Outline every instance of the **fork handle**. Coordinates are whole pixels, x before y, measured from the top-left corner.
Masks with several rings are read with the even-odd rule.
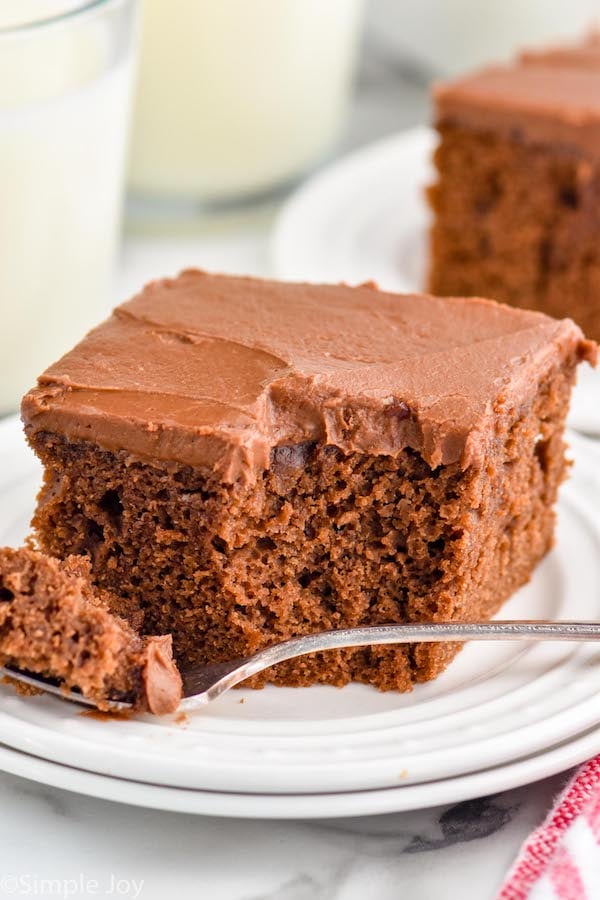
[[[201,706],[252,676],[282,662],[315,652],[362,646],[427,642],[480,640],[571,641],[589,641],[600,640],[600,622],[531,620],[489,622],[453,622],[385,625],[329,631],[298,637],[267,648],[248,658],[182,672],[185,698],[180,709],[190,710]]]

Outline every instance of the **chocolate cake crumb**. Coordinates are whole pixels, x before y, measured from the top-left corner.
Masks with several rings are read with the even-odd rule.
[[[18,549],[4,548],[0,550],[0,664],[57,679],[68,689],[78,689],[101,709],[107,709],[110,700],[131,703],[136,708],[161,714],[175,710],[181,696],[181,679],[170,657],[170,636],[141,638],[126,621],[110,612],[110,607],[121,606],[109,592],[92,587],[90,580],[90,563],[84,557],[67,556],[63,562],[27,548]],[[17,685],[20,693],[40,693],[37,689],[8,678]],[[154,658],[157,643],[160,648],[161,666],[157,676]]]
[[[34,696],[41,695],[45,692],[42,689],[18,680],[9,676],[5,676],[0,679],[1,683],[11,686],[15,691],[18,694],[22,696]]]

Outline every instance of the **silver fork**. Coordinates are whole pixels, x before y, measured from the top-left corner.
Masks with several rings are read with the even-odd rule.
[[[576,642],[600,640],[600,622],[572,621],[519,620],[469,623],[454,622],[421,624],[400,624],[364,627],[323,632],[299,637],[272,646],[249,657],[182,670],[183,697],[178,711],[189,712],[204,706],[247,679],[279,663],[315,652],[364,646],[424,642],[483,640],[540,641],[572,641]],[[67,690],[54,682],[10,667],[0,668],[1,674],[74,702],[90,706],[96,704],[76,691]],[[131,704],[115,700],[110,702],[110,708],[119,711],[131,709]]]

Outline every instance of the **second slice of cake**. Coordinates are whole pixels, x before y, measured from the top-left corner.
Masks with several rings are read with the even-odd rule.
[[[437,178],[429,193],[434,219],[431,235],[430,290],[440,294],[487,295],[520,307],[534,308],[554,316],[573,318],[593,340],[600,340],[600,204],[600,45],[597,36],[578,46],[527,53],[511,64],[486,68],[439,86],[435,92],[436,124],[441,139],[435,155]]]
[[[392,296],[366,287],[292,285],[189,271],[174,279],[151,283],[42,376],[22,404],[27,436],[46,469],[34,523],[39,547],[54,556],[87,555],[96,584],[122,597],[124,615],[129,604],[142,609],[144,633],[172,633],[176,659],[181,666],[242,656],[292,636],[329,629],[382,623],[487,618],[525,581],[552,544],[556,493],[565,472],[563,428],[577,363],[595,352],[575,324],[481,300],[441,299],[425,295]],[[456,652],[457,646],[428,644],[390,648],[373,647],[317,655],[285,663],[261,677],[282,684],[369,682],[380,688],[404,690],[439,673]]]

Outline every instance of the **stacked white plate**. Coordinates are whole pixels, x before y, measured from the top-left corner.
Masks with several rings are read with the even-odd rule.
[[[600,751],[600,649],[592,644],[471,644],[440,678],[405,695],[379,693],[367,687],[288,689],[269,687],[262,691],[235,691],[183,721],[142,716],[128,720],[98,721],[73,704],[49,696],[19,697],[10,686],[0,685],[0,766],[7,771],[75,791],[146,806],[206,814],[257,817],[325,817],[404,810],[480,796],[554,774]],[[531,583],[516,594],[501,612],[507,618],[597,619],[600,613],[600,451],[587,439],[570,435],[576,466],[561,494],[557,546],[538,569]],[[26,447],[16,418],[0,424],[0,545],[20,543],[26,533],[41,473],[37,463]]]

